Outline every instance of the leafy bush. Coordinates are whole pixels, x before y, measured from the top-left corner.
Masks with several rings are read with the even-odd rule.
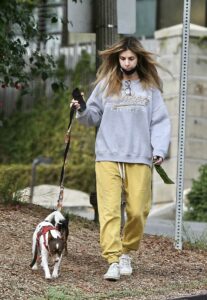
[[[53,95],[52,99],[48,99],[44,96],[36,95],[36,105],[30,112],[17,112],[7,119],[5,117],[3,121],[3,126],[0,131],[0,163],[8,164],[9,163],[18,163],[23,164],[31,163],[35,157],[42,156],[52,157],[55,163],[59,162],[62,158],[65,148],[64,137],[69,121],[69,100],[71,100],[71,90],[67,90]],[[81,163],[94,155],[94,147],[95,129],[91,128],[86,128],[80,125],[74,120],[72,135],[71,151],[70,160],[72,159],[74,163]],[[91,64],[89,54],[84,51],[75,69],[70,74],[71,87],[79,86],[86,95],[86,99],[89,92],[89,87],[95,76],[95,68]],[[60,57],[60,67],[58,70],[62,72],[61,79],[66,75],[66,71]]]
[[[7,202],[18,189],[30,186],[31,182],[31,175],[32,163],[35,158],[42,156],[52,158],[52,164],[45,166],[41,165],[37,167],[36,185],[41,184],[52,184],[59,185],[60,175],[65,148],[64,137],[68,126],[70,109],[69,108],[69,100],[71,100],[71,91],[62,91],[53,95],[52,99],[48,99],[44,96],[37,96],[36,105],[31,111],[23,112],[18,111],[10,117],[3,120],[3,126],[0,131],[0,198]],[[95,189],[94,156],[95,128],[87,128],[79,124],[74,117],[71,138],[71,146],[68,155],[68,161],[65,170],[65,176],[64,183],[65,187],[77,189],[89,193]],[[93,68],[90,64],[90,58],[88,54],[84,52],[75,70],[71,74],[71,86],[79,86],[87,94],[89,90],[90,83],[94,74]],[[8,195],[5,194],[8,190]]]
[[[9,203],[18,201],[18,194],[13,195],[18,191],[27,187],[31,185],[32,178],[31,171],[32,165],[11,164],[13,165],[2,165],[0,168],[0,201],[5,203]],[[64,186],[73,189],[81,190],[89,193],[93,190],[95,183],[93,158],[84,164],[73,165],[67,164],[65,170],[65,175]],[[37,166],[36,171],[35,185],[46,184],[50,184],[59,185],[60,175],[62,164],[41,165]]]
[[[71,82],[73,87],[74,87],[78,86],[79,88],[84,90],[85,93],[88,93],[89,89],[88,90],[89,85],[88,83],[94,80],[95,76],[95,65],[91,64],[91,58],[89,54],[84,50],[83,50],[81,54],[81,58],[78,62],[74,71],[71,70]]]
[[[185,218],[188,220],[200,221],[207,222],[207,164],[202,166],[201,166],[199,170],[199,177],[197,180],[193,180],[192,188],[188,196],[189,201],[188,206],[188,210],[185,215]]]
[[[15,192],[23,188],[29,184],[29,177],[30,171],[29,166],[16,166],[12,165],[6,166],[4,165],[0,167],[0,201],[6,203],[16,202],[18,199],[14,195]]]
[[[62,159],[65,147],[64,138],[68,124],[69,118],[69,111],[68,94],[66,93],[58,103],[56,101],[48,107],[43,103],[38,104],[30,113],[18,113],[11,118],[5,121],[0,133],[0,139],[1,143],[0,148],[0,162],[5,164],[12,163],[19,163],[23,164],[32,162],[35,157],[41,156],[52,157],[56,163],[62,161]],[[77,155],[79,158],[78,163],[89,156],[93,156],[94,150],[94,142],[95,130],[92,128],[86,128],[80,125],[74,118],[73,124],[71,146],[71,152],[70,159],[77,161]]]
[[[50,55],[42,53],[38,50],[33,50],[32,42],[37,41],[38,38],[46,42],[50,37],[46,35],[43,37],[32,11],[32,9],[35,5],[34,1],[20,1],[12,0],[8,1],[4,0],[1,2],[0,25],[0,51],[1,55],[0,68],[0,83],[2,88],[9,86],[19,89],[29,85],[32,78],[36,78],[40,76],[45,80],[53,75],[53,71],[55,67],[55,63],[53,57]],[[32,52],[28,60],[27,57],[28,52]],[[53,23],[54,16],[51,20]],[[26,50],[30,48],[30,51]]]

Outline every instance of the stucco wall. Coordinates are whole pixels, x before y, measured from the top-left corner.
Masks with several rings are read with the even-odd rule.
[[[189,47],[188,87],[187,100],[186,123],[185,158],[184,188],[190,188],[192,184],[192,180],[198,176],[198,171],[199,167],[207,162],[207,71],[207,29],[203,27],[191,24]],[[163,81],[163,95],[170,115],[172,127],[171,139],[171,143],[169,151],[169,158],[165,160],[163,167],[171,178],[176,182],[177,164],[178,138],[179,110],[179,96],[180,82],[181,60],[182,34],[182,24],[163,29],[155,32],[155,38],[158,43],[157,53],[159,54],[158,60],[160,64],[171,72],[172,76],[160,69],[160,75]],[[176,200],[176,185],[165,185],[158,176],[155,171],[153,177],[153,200],[154,204],[168,202],[172,202]]]

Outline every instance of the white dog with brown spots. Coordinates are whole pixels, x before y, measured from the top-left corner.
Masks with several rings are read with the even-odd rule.
[[[41,265],[44,270],[46,279],[57,278],[59,274],[60,265],[65,244],[60,232],[57,228],[57,226],[64,218],[62,214],[58,211],[55,211],[48,216],[44,221],[38,224],[34,232],[33,236],[32,253],[33,257],[30,266],[34,270],[38,269],[37,259],[39,254],[41,258]],[[51,257],[54,267],[52,274],[51,276],[50,272],[48,262],[49,257]],[[52,222],[53,218],[56,221],[54,226]]]

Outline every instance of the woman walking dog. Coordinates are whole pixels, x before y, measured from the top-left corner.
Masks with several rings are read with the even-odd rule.
[[[118,280],[121,275],[131,275],[133,270],[131,264],[130,251],[138,249],[143,235],[145,223],[151,206],[151,171],[152,163],[161,165],[167,153],[170,137],[170,123],[166,107],[161,94],[161,82],[156,69],[157,64],[150,53],[144,49],[140,42],[135,37],[126,37],[100,53],[99,53],[103,61],[97,72],[96,86],[86,104],[84,102],[73,99],[71,103],[77,110],[77,118],[82,124],[98,127],[95,146],[96,160],[96,172],[97,192],[100,227],[100,242],[102,250],[102,255],[109,263],[108,271],[104,275],[104,279],[111,280]],[[123,187],[126,197],[126,213],[127,217],[122,236],[120,235],[121,219],[121,193]]]

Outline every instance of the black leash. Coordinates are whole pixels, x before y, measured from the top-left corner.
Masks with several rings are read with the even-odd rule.
[[[61,211],[63,203],[64,191],[64,179],[65,167],[66,161],[70,146],[70,142],[71,132],[72,124],[75,113],[75,110],[73,106],[72,106],[70,110],[70,114],[68,128],[66,133],[65,138],[66,147],[65,147],[63,163],[61,171],[60,180],[60,190],[59,197],[57,203],[57,210]]]
[[[70,141],[72,124],[74,115],[76,110],[75,107],[71,106],[70,112],[70,116],[69,120],[68,129],[66,133],[65,138],[66,147],[64,153],[63,165],[62,166],[60,178],[60,190],[59,197],[57,203],[57,210],[61,211],[63,203],[64,191],[64,177],[65,167],[66,161],[70,146]],[[75,88],[72,92],[73,99],[77,100],[82,108],[86,109],[86,105],[82,95],[79,89],[77,88]],[[79,111],[81,111],[80,108]]]

